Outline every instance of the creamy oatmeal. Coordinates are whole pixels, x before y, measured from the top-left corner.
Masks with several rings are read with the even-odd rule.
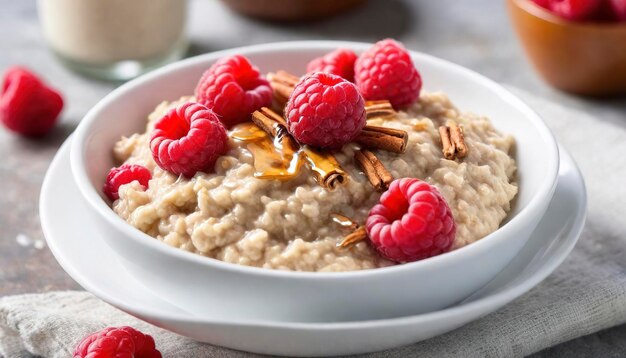
[[[356,146],[347,145],[335,156],[349,176],[348,181],[329,192],[318,184],[308,170],[304,170],[294,179],[286,181],[259,179],[254,177],[253,157],[242,142],[230,139],[230,151],[216,162],[215,173],[197,173],[192,179],[178,178],[155,165],[149,146],[149,134],[153,125],[176,102],[160,104],[148,118],[147,132],[123,138],[114,146],[114,157],[121,163],[140,164],[152,171],[153,176],[148,189],[144,190],[137,182],[121,186],[118,199],[113,204],[114,211],[130,224],[168,245],[231,263],[275,269],[307,271],[348,271],[386,266],[394,264],[382,258],[365,240],[347,248],[336,247],[346,233],[332,219],[332,213],[340,213],[362,223],[371,207],[378,202],[380,196],[355,165],[353,158]],[[392,118],[368,120],[368,124],[391,127],[407,131],[409,136],[406,152],[399,154],[383,151],[375,151],[379,159],[395,178],[412,177],[423,179],[437,187],[449,204],[458,228],[453,249],[469,244],[496,230],[507,215],[511,202],[518,190],[515,181],[516,164],[511,155],[514,145],[513,137],[496,132],[487,118],[458,111],[443,93],[423,93],[418,102]],[[444,160],[438,130],[450,119],[464,127],[468,154],[462,161]]]

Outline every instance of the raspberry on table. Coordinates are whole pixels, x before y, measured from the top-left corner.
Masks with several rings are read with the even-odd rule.
[[[63,107],[63,99],[57,91],[44,84],[36,75],[24,68],[15,66],[8,69],[5,75],[0,94],[0,122],[8,129],[18,134],[28,137],[40,137],[49,132],[54,126]]]
[[[387,39],[378,42],[371,48],[359,56],[355,65],[355,81],[361,93],[366,100],[389,100],[395,108],[410,104],[418,100],[422,84],[421,76],[415,67],[407,50],[399,43],[391,39]]]
[[[365,125],[366,119],[364,100],[354,84],[336,75],[318,72],[304,77],[299,81],[290,97],[285,109],[285,115],[290,132],[299,143],[324,148],[338,148],[354,139]]]
[[[271,105],[272,99],[272,90],[269,83],[260,73],[258,69],[251,64],[247,58],[241,55],[236,55],[231,57],[220,59],[205,72],[198,83],[195,91],[196,99],[199,103],[207,107],[217,114],[224,125],[228,127],[249,119],[251,114],[262,107]]]
[[[112,201],[119,199],[119,188],[121,185],[128,184],[136,180],[144,189],[148,188],[149,182],[152,177],[151,172],[146,168],[140,165],[129,164],[125,164],[121,166],[111,169],[108,174],[105,183],[103,187],[103,191],[108,198]]]
[[[366,221],[366,229],[371,242],[374,247],[383,257],[396,262],[408,262],[415,261],[438,255],[448,251],[452,246],[456,232],[456,225],[449,206],[436,187],[418,179],[412,178],[401,178],[393,181],[387,191],[381,196],[379,204],[375,205],[371,210]]]
[[[323,56],[310,61],[307,67],[307,73],[322,72],[334,74],[352,82],[354,81],[354,67],[357,57],[353,50],[340,48]]]
[[[162,358],[161,353],[156,349],[154,339],[149,335],[143,333],[131,327],[125,326],[123,327],[109,327],[85,337],[78,345],[73,354],[73,358]]]
[[[187,102],[168,111],[155,125],[150,144],[153,157],[158,166],[175,175],[183,175],[187,177],[193,177],[198,171],[209,172],[213,171],[216,160],[228,151],[228,138],[224,127],[215,113],[203,105],[193,102]]]

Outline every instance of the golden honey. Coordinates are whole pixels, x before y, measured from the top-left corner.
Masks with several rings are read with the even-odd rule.
[[[332,190],[337,185],[343,182],[345,174],[332,154],[306,146],[299,146],[283,125],[277,124],[276,137],[273,138],[254,123],[249,122],[240,124],[234,127],[229,134],[231,138],[246,143],[246,147],[254,156],[255,178],[268,179],[288,180],[298,176],[305,162],[313,173],[317,181],[323,186]]]

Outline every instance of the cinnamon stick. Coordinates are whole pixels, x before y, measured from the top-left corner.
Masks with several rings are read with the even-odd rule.
[[[254,112],[251,117],[253,122],[260,128],[267,133],[273,137],[277,137],[279,133],[280,126],[283,126],[284,120],[276,113],[270,109],[266,107],[262,107],[262,108]]]
[[[280,70],[275,73],[268,73],[267,77],[273,90],[273,97],[276,102],[281,108],[284,107],[292,93],[295,86],[300,78],[285,71]]]
[[[365,105],[366,115],[367,119],[369,119],[390,116],[396,114],[396,112],[393,108],[390,102],[386,100],[378,100],[374,101],[365,101]]]
[[[376,156],[370,151],[366,149],[361,149],[360,152],[363,153],[370,163],[372,163],[377,175],[379,176],[382,181],[385,190],[387,189],[393,180],[393,176],[391,174],[384,166]]]
[[[364,240],[368,238],[366,228],[362,226],[363,227],[358,227],[355,231],[345,237],[342,241],[337,244],[338,247],[340,247],[344,248],[356,243]]]
[[[270,82],[282,83],[289,86],[293,88],[298,83],[300,79],[299,77],[288,72],[283,70],[279,70],[274,73],[268,73],[267,77]]]
[[[376,156],[370,151],[366,149],[362,149],[355,152],[355,159],[359,167],[362,169],[368,180],[377,191],[381,192],[387,190],[393,180],[393,176],[388,171]]]
[[[442,144],[442,151],[445,158],[450,160],[454,160],[455,147],[451,139],[449,128],[446,126],[439,126],[439,133],[441,138]]]
[[[343,170],[335,157],[328,152],[323,152],[308,146],[303,146],[301,150],[305,153],[307,164],[314,174],[317,181],[321,186],[333,191],[336,187],[345,182],[346,174]]]
[[[457,126],[453,121],[450,125],[450,133],[451,139],[455,146],[456,152],[456,158],[464,158],[467,154],[467,148],[464,141],[464,135],[462,127]]]
[[[463,129],[454,122],[450,121],[448,125],[439,127],[439,132],[442,143],[442,151],[445,158],[451,160],[458,158],[464,158],[467,154],[468,150],[464,140],[464,134]]]
[[[406,146],[408,139],[408,135],[406,131],[385,127],[366,125],[365,127],[354,141],[368,148],[375,149],[380,149],[397,153],[402,153],[406,150]]]

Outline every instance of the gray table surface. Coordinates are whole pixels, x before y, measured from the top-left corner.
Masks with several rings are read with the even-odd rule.
[[[573,108],[584,110],[601,120],[625,123],[626,103],[624,99],[602,100],[581,99],[555,91],[542,82],[527,61],[512,31],[503,1],[489,0],[459,1],[451,0],[427,1],[371,0],[364,6],[352,12],[321,22],[301,24],[272,24],[238,16],[214,0],[191,0],[188,30],[192,43],[190,55],[232,47],[278,41],[328,39],[372,42],[385,37],[392,37],[403,41],[409,48],[428,53],[461,64],[502,83],[513,85]],[[61,124],[51,135],[40,141],[29,141],[20,139],[0,130],[0,221],[0,296],[14,294],[80,288],[58,265],[48,249],[39,245],[43,239],[38,214],[38,195],[45,171],[55,152],[89,108],[114,88],[116,84],[83,78],[64,68],[47,49],[39,26],[35,1],[0,0],[0,74],[12,64],[24,64],[41,74],[64,93],[66,104]],[[617,357],[626,354],[626,324],[571,341],[538,353],[536,357],[585,356]]]

